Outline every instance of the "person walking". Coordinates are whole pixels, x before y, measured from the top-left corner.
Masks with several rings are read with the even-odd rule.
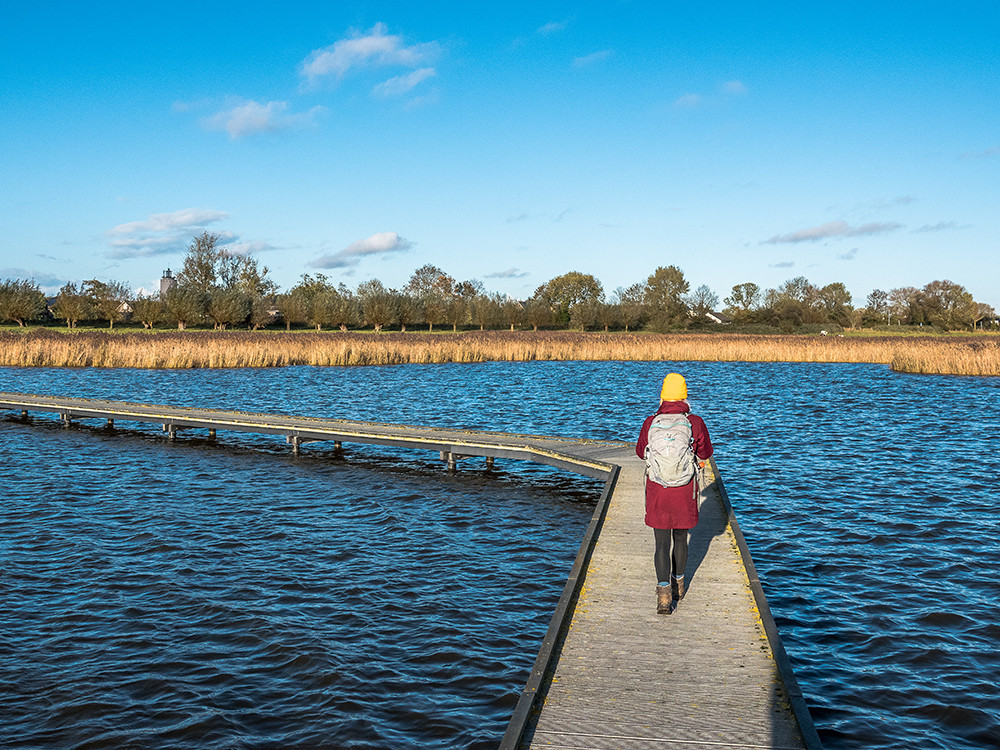
[[[655,543],[654,564],[658,582],[656,589],[658,614],[671,614],[674,601],[682,599],[686,592],[685,577],[688,549],[688,533],[698,522],[699,474],[697,470],[714,453],[707,428],[702,418],[690,413],[685,379],[679,373],[670,373],[664,378],[658,411],[645,419],[636,446],[636,455],[646,461],[645,490],[645,524],[653,529]]]

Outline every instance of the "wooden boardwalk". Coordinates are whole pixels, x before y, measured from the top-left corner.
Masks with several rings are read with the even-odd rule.
[[[643,748],[821,748],[819,740],[787,659],[715,463],[707,472],[699,525],[692,533],[687,574],[689,592],[672,615],[656,615],[652,533],[643,523],[643,462],[636,458],[631,445],[610,442],[177,407],[0,392],[0,409],[19,410],[25,419],[34,411],[56,413],[67,427],[76,419],[157,423],[170,440],[184,429],[226,430],[283,435],[296,452],[309,441],[357,442],[433,450],[454,470],[460,458],[472,456],[528,460],[606,480],[605,491],[597,507],[534,666],[500,748],[624,749]]]
[[[687,573],[689,592],[671,615],[656,615],[652,533],[643,523],[643,463],[629,447],[622,451],[601,456],[622,466],[548,688],[535,723],[530,748],[598,749],[621,748],[799,748],[820,746],[810,719],[802,729],[784,684],[789,681],[795,697],[802,701],[794,682],[780,672],[724,501],[715,468],[707,471],[698,527],[692,532]]]

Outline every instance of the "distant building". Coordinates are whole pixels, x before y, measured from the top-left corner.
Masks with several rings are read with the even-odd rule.
[[[163,275],[160,280],[159,293],[162,298],[171,288],[172,288],[176,285],[177,281],[169,268],[163,272]]]

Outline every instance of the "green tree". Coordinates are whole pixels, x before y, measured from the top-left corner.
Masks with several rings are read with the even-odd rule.
[[[221,287],[227,290],[238,292],[252,299],[266,298],[274,295],[277,290],[277,285],[268,278],[269,270],[266,266],[260,266],[256,258],[248,254],[232,253],[224,249],[218,265]]]
[[[570,323],[574,326],[579,326],[581,331],[584,331],[595,326],[598,316],[598,306],[604,303],[586,301],[582,301],[573,305],[570,314]]]
[[[610,327],[615,327],[621,324],[621,310],[618,304],[600,303],[597,307],[597,325],[602,327],[606,333]]]
[[[499,312],[504,324],[509,326],[510,331],[514,331],[516,327],[522,325],[526,317],[526,309],[525,305],[518,301],[508,297],[499,306]],[[548,321],[551,317],[551,310],[546,318]],[[496,297],[493,304],[497,304]]]
[[[976,314],[976,304],[972,295],[963,286],[948,280],[928,282],[918,293],[918,299],[923,311],[923,322],[950,330],[965,328]]]
[[[447,322],[453,325],[453,332],[457,332],[458,326],[462,325],[464,326],[469,316],[469,306],[466,298],[460,295],[455,295],[446,301],[445,312]]]
[[[308,301],[305,295],[301,293],[291,292],[275,296],[275,306],[285,323],[287,332],[293,324],[306,322],[309,315],[309,306]]]
[[[381,332],[385,326],[395,323],[397,319],[395,295],[376,278],[359,285],[357,292],[360,304],[363,319],[368,325],[372,325],[375,332]]]
[[[454,279],[439,268],[429,263],[415,270],[405,288],[405,292],[418,301],[423,312],[423,318],[432,332],[434,324],[440,324],[449,319],[449,301],[456,295],[456,283]]]
[[[843,283],[839,282],[834,282],[816,290],[815,296],[817,306],[825,315],[829,321],[846,327],[851,324],[852,300],[852,296]]]
[[[150,296],[140,295],[134,299],[131,303],[133,319],[141,322],[145,329],[149,329],[153,328],[155,324],[162,316],[162,305],[159,299]]]
[[[572,271],[550,280],[536,289],[533,298],[542,301],[554,310],[558,321],[564,324],[569,322],[571,312],[574,306],[583,303],[594,305],[604,300],[604,294],[602,285],[593,275]]]
[[[470,303],[470,315],[473,322],[478,325],[481,331],[487,328],[491,329],[497,327],[501,318],[501,311],[502,299],[498,294],[488,295],[482,294],[473,298]]]
[[[757,308],[761,301],[761,290],[759,286],[751,281],[732,286],[730,295],[723,300],[726,307],[726,311],[736,322],[747,322],[751,317],[750,313]]]
[[[626,332],[639,326],[646,317],[646,308],[645,304],[646,288],[645,283],[636,283],[626,288],[620,287],[614,293],[612,303],[618,310],[618,317]]]
[[[221,240],[220,235],[206,231],[194,238],[190,244],[181,269],[177,275],[178,285],[193,290],[205,296],[219,285],[219,280],[228,256],[226,252],[219,244]]]
[[[681,269],[673,265],[666,267],[659,267],[648,277],[645,287],[645,303],[649,310],[652,324],[657,330],[667,330],[674,327],[685,327],[689,321],[685,295],[689,292],[690,286]]]
[[[866,301],[866,309],[869,317],[876,322],[888,322],[889,306],[889,294],[883,290],[875,288],[869,294]]]
[[[276,309],[273,295],[265,298],[261,297],[255,298],[251,298],[249,315],[248,320],[249,327],[253,330],[258,330],[269,324],[273,319],[273,315],[272,311]]]
[[[719,303],[719,296],[715,293],[706,285],[701,285],[692,292],[686,301],[691,312],[695,315],[702,318],[710,312],[713,312]]]
[[[338,302],[332,324],[338,326],[341,331],[347,331],[348,327],[358,325],[360,316],[358,300],[350,289],[347,288],[345,284],[340,284],[338,288],[338,294],[337,298]]]
[[[74,283],[70,282],[62,287],[52,310],[57,317],[65,320],[68,328],[75,328],[79,321],[87,319],[91,313],[91,307],[89,299]]]
[[[109,321],[109,328],[113,329],[114,322],[123,319],[129,308],[128,301],[132,293],[126,283],[114,281],[102,282],[96,279],[92,279],[84,282],[83,289],[90,301],[94,312],[99,318]]]
[[[0,320],[10,320],[23,327],[29,322],[43,317],[46,309],[46,303],[45,298],[40,289],[33,281],[16,279],[11,279],[0,282]]]
[[[555,325],[557,317],[556,312],[553,308],[546,300],[535,297],[526,303],[524,314],[526,320],[532,327],[535,332],[541,327],[549,327]]]
[[[919,291],[914,287],[901,287],[889,291],[887,298],[887,316],[890,323],[893,318],[898,324],[909,324],[918,322],[917,318],[922,316],[918,297]]]
[[[206,297],[194,289],[176,286],[169,290],[162,298],[164,317],[170,322],[175,322],[179,330],[185,330],[188,325],[200,322],[204,317]]]
[[[245,322],[250,312],[250,297],[235,290],[222,289],[214,291],[210,296],[206,311],[208,318],[212,320],[215,330],[225,330],[227,326],[233,326]]]

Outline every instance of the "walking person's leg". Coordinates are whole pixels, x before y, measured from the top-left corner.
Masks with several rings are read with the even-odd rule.
[[[657,529],[653,529],[655,543],[654,562],[658,582],[657,589],[657,613],[662,614],[670,614],[672,605],[671,582],[671,545],[672,531],[668,529]]]
[[[679,600],[683,598],[686,592],[685,580],[684,576],[686,569],[688,553],[688,529],[673,529],[672,533],[673,549],[672,553],[673,573],[671,582],[674,597]]]

